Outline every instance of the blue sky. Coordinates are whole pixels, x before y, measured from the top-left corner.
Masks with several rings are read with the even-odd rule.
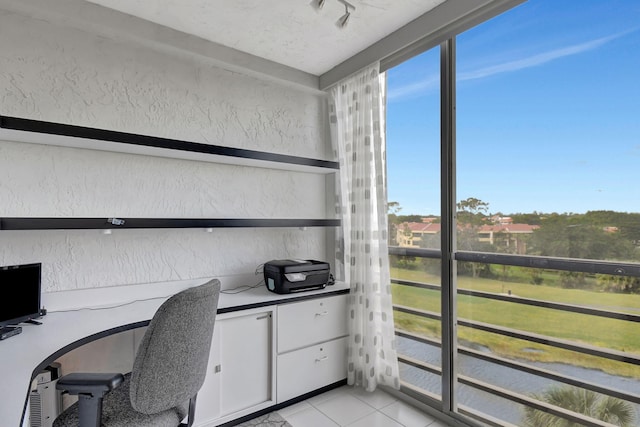
[[[530,0],[523,4],[457,37],[457,200],[474,197],[489,203],[491,213],[546,212],[582,212],[601,209],[640,213],[640,0]],[[439,214],[439,51],[437,47],[388,71],[387,136],[388,180],[388,200],[400,203],[402,214]]]

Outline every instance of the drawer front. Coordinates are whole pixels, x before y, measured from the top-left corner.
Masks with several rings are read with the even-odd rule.
[[[287,304],[278,306],[278,321],[278,353],[282,353],[319,343],[347,335],[347,294],[328,297]]]
[[[284,354],[277,357],[277,403],[281,403],[306,393],[346,378],[346,348],[347,338],[345,337]]]

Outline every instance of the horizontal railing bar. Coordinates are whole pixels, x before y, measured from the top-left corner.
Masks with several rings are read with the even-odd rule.
[[[605,349],[585,344],[576,344],[568,340],[554,338],[539,334],[531,333],[503,327],[498,327],[485,323],[458,318],[458,325],[510,337],[538,343],[590,355],[631,364],[636,365],[640,365],[640,356],[635,356],[623,352],[610,349]]]
[[[442,405],[441,396],[435,394],[405,381],[401,380],[399,385],[401,386],[400,391],[408,396],[421,402],[424,402],[426,397],[427,402],[425,403],[437,410],[442,411]]]
[[[491,394],[499,396],[511,401],[531,407],[580,424],[581,425],[592,427],[615,427],[615,425],[588,417],[588,416],[571,411],[528,397],[524,395],[507,390],[463,375],[458,375],[458,382],[462,383]]]
[[[414,315],[435,320],[441,320],[440,314],[424,310],[417,309],[405,306],[398,305],[394,304],[393,307],[394,311],[396,311]]]
[[[533,333],[521,331],[510,328],[501,327],[461,318],[457,318],[458,326],[463,326],[496,334],[538,343],[590,355],[631,364],[636,365],[640,365],[640,356],[631,355],[627,353],[610,349],[606,349],[584,344],[577,344],[567,340],[555,338]],[[437,313],[429,311],[416,309],[404,306],[393,305],[393,310],[435,320],[441,320],[441,316]]]
[[[546,369],[536,367],[523,363],[514,361],[459,345],[458,348],[458,353],[517,370],[574,386],[584,388],[596,392],[640,404],[640,395],[620,391],[601,386],[597,384],[585,381],[572,377],[562,375]],[[395,335],[399,336],[438,348],[442,348],[439,341],[403,330],[396,329]],[[400,354],[398,357],[409,357]],[[413,365],[419,368],[421,366]]]
[[[425,258],[440,259],[442,255],[440,250],[438,249],[412,248],[404,247],[389,246],[389,255],[408,256],[417,257],[421,258]]]
[[[464,251],[459,251],[454,254],[457,261],[476,262],[482,263],[526,267],[598,274],[605,274],[619,276],[627,276],[640,277],[640,263],[636,263],[583,259],[542,256],[522,255]],[[441,259],[441,251],[437,249],[394,247],[389,247],[389,254],[394,255]]]
[[[505,295],[467,289],[462,288],[458,288],[458,294],[490,299],[551,309],[590,315],[613,319],[640,323],[640,315],[636,315],[628,313],[615,312],[606,310],[571,304],[553,302],[520,297],[513,295]],[[441,287],[438,285],[402,280],[392,279],[391,283],[400,285],[419,288],[423,289],[440,291]]]
[[[513,361],[485,353],[465,347],[459,346],[458,353],[507,367],[538,376],[564,383],[570,385],[586,389],[603,394],[640,404],[640,395],[627,393],[601,386],[597,384],[580,380],[576,378],[562,375],[549,370],[539,368],[522,363]]]
[[[399,353],[398,357],[398,361],[420,369],[436,375],[441,376],[442,374],[441,369],[436,366],[405,355],[400,355]]]
[[[496,418],[464,405],[458,404],[458,412],[463,415],[465,415],[474,419],[482,422],[487,425],[494,427],[518,427],[518,426]]]
[[[590,315],[626,321],[636,322],[640,322],[640,315],[635,315],[627,313],[615,312],[594,308],[571,304],[551,302],[547,301],[520,297],[512,295],[503,295],[480,291],[458,288],[458,294],[490,299],[551,309]]]
[[[433,339],[400,329],[396,327],[395,334],[397,336],[399,336],[416,341],[429,345],[439,348],[441,348],[441,342],[437,341],[438,340]]]
[[[391,278],[391,283],[397,284],[405,286],[415,287],[425,289],[441,291],[441,286],[439,285],[425,283],[405,280],[395,279]]]
[[[490,264],[508,265],[543,269],[547,269],[598,274],[605,274],[619,276],[627,276],[640,277],[640,264],[632,263],[597,260],[524,255],[460,251],[455,254],[456,261],[476,262]]]

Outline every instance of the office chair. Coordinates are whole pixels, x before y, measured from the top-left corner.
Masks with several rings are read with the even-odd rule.
[[[197,394],[203,383],[208,362],[220,289],[220,283],[216,278],[205,284],[187,289],[172,296],[161,305],[150,322],[137,351],[131,373],[125,374],[71,373],[59,378],[56,388],[78,396],[78,401],[61,413],[53,423],[54,427],[164,427],[192,426]],[[187,424],[181,423],[187,417]]]

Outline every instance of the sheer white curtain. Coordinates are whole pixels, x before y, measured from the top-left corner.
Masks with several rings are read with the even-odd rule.
[[[380,384],[399,389],[399,379],[391,296],[387,235],[386,153],[385,138],[385,104],[386,82],[385,75],[379,73],[379,64],[374,64],[328,89],[329,95],[329,115],[332,144],[340,165],[339,181],[337,199],[342,225],[338,238],[337,271],[351,287],[349,302],[348,384],[362,387],[371,392]]]

